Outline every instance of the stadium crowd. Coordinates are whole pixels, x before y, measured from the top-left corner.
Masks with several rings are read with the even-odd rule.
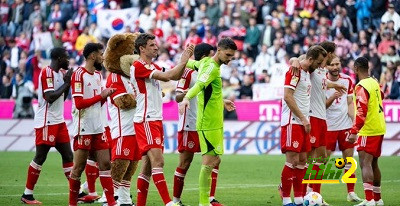
[[[187,43],[197,44],[203,42],[214,45],[223,37],[231,37],[238,46],[234,60],[221,68],[224,85],[224,97],[232,100],[239,99],[253,99],[253,85],[283,84],[284,75],[291,57],[298,57],[311,46],[327,40],[334,41],[337,45],[336,53],[341,59],[343,72],[356,79],[352,70],[354,61],[357,57],[364,56],[370,60],[370,73],[379,80],[385,94],[385,99],[400,99],[399,83],[400,79],[400,0],[228,0],[224,1],[212,0],[114,0],[110,1],[104,0],[1,0],[0,47],[0,97],[4,99],[16,99],[23,104],[31,101],[38,86],[38,76],[41,68],[49,63],[49,52],[52,47],[65,47],[70,55],[70,67],[75,69],[83,63],[82,51],[85,44],[89,42],[101,42],[105,45],[107,41],[102,35],[96,23],[96,12],[100,9],[120,9],[139,6],[141,13],[134,25],[127,25],[125,32],[147,32],[155,35],[160,49],[157,64],[168,69],[174,67]],[[166,88],[166,100],[172,99],[176,84]]]

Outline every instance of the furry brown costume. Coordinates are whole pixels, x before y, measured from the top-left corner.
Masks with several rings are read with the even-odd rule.
[[[106,69],[112,73],[116,73],[129,78],[130,76],[130,68],[133,62],[139,58],[139,56],[134,54],[134,47],[135,41],[139,33],[126,33],[122,34],[117,34],[110,38],[108,42],[107,47],[104,53],[104,65]],[[131,178],[137,169],[138,161],[133,161],[122,159],[117,159],[112,163],[111,174],[114,183],[118,184],[122,182],[131,182]],[[134,94],[126,94],[114,99],[115,105],[122,110],[136,108],[136,102]],[[124,191],[119,189],[113,193],[119,196],[123,199],[129,198],[130,199],[129,195],[125,197],[129,191]],[[133,125],[133,116],[132,118],[132,127]]]

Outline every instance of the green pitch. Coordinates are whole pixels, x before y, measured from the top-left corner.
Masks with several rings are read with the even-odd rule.
[[[277,190],[277,186],[280,181],[280,176],[283,165],[284,156],[232,155],[222,156],[222,163],[220,169],[216,196],[219,201],[228,206],[252,206],[267,205],[278,206],[282,204]],[[32,152],[0,152],[0,205],[21,205],[20,200],[20,196],[24,190],[27,170],[29,164],[34,155]],[[35,189],[35,197],[45,205],[68,205],[68,184],[64,176],[61,166],[61,159],[58,153],[52,151],[48,156]],[[400,185],[400,157],[382,157],[380,161],[382,176],[382,195],[385,205],[397,205],[400,201],[398,196]],[[182,201],[186,204],[194,206],[198,205],[198,179],[200,160],[198,154],[194,160],[191,167],[186,176],[186,182],[182,197]],[[355,205],[346,201],[347,190],[345,184],[338,184],[334,185],[322,185],[322,195],[328,203],[334,206],[346,206]],[[172,197],[172,190],[173,176],[178,160],[178,155],[173,154],[165,155],[165,175]],[[148,205],[161,206],[162,202],[153,184],[151,183],[148,199]],[[360,172],[360,168],[357,168],[357,176],[359,179],[356,185],[356,193],[362,198],[364,197]],[[134,199],[136,198],[136,174],[132,184],[132,192]],[[102,191],[99,180],[96,185],[97,192],[101,195]],[[97,203],[92,205],[101,205]]]

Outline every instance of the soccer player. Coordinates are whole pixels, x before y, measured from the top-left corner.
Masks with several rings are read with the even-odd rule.
[[[137,168],[138,162],[141,158],[134,130],[133,120],[135,113],[136,104],[134,88],[129,78],[125,75],[114,73],[110,73],[107,79],[106,88],[115,88],[116,90],[108,99],[108,104],[111,121],[111,134],[113,145],[111,154],[112,160],[112,164],[111,175],[113,180],[115,196],[119,196],[117,201],[121,206],[126,205],[132,206],[132,200],[130,196],[130,189],[131,179]]]
[[[293,205],[290,195],[292,184],[294,189],[294,201],[295,205],[303,205],[303,196],[302,181],[306,171],[305,167],[306,161],[306,153],[311,150],[311,146],[309,134],[311,130],[309,118],[311,85],[310,74],[311,73],[322,65],[327,53],[325,49],[320,46],[312,46],[307,52],[306,57],[300,63],[300,71],[298,74],[294,74],[289,70],[286,74],[285,78],[284,99],[282,103],[281,132],[281,150],[286,156],[286,160],[281,177],[281,188],[283,205],[288,206]]]
[[[21,201],[26,204],[41,204],[41,202],[37,201],[33,196],[34,187],[39,177],[43,163],[45,162],[48,153],[51,147],[55,147],[62,157],[63,167],[65,175],[68,180],[73,164],[73,155],[70,144],[70,140],[67,128],[64,119],[64,101],[68,95],[69,91],[72,72],[72,69],[68,69],[67,73],[64,75],[61,69],[67,70],[69,63],[69,58],[65,49],[61,48],[53,48],[50,55],[51,59],[50,65],[42,69],[39,75],[38,99],[39,105],[34,118],[36,138],[36,153],[34,158],[29,165],[25,191],[21,197]]]
[[[196,130],[197,97],[193,97],[190,101],[191,108],[185,110],[183,115],[179,115],[179,121],[178,126],[179,130],[178,135],[178,151],[180,155],[178,167],[176,169],[174,177],[173,200],[176,204],[178,202],[183,205],[180,199],[184,184],[185,175],[189,168],[195,154],[193,153],[200,152],[200,147],[198,134]],[[176,91],[176,100],[179,104],[183,99],[188,89],[194,86],[196,81],[198,72],[190,69],[186,69],[181,79],[178,83]],[[213,54],[213,47],[210,45],[205,43],[197,44],[194,50],[194,57],[196,61],[198,61]],[[215,199],[216,184],[218,173],[218,165],[212,169],[212,180],[210,194],[210,203],[214,206],[222,205]]]
[[[340,72],[341,68],[340,58],[334,55],[332,61],[326,67],[328,71],[327,77],[329,81],[337,83],[347,87],[347,93],[343,94],[333,89],[328,89],[326,92],[326,120],[327,124],[326,143],[327,155],[329,158],[336,148],[336,144],[338,143],[340,151],[342,150],[343,158],[349,157],[353,157],[355,144],[348,143],[346,140],[350,134],[350,130],[354,117],[353,90],[353,84],[350,77]],[[355,202],[361,201],[361,200],[354,191],[355,183],[347,183],[347,192],[348,190],[347,200]],[[351,163],[346,163],[345,168],[345,172],[351,168]],[[353,174],[349,177],[354,178],[356,174]]]
[[[383,109],[382,102],[383,93],[381,91],[377,80],[369,76],[368,68],[369,68],[367,59],[363,57],[358,57],[354,63],[354,71],[360,80],[355,89],[356,103],[357,109],[356,114],[356,118],[350,131],[349,142],[353,143],[357,140],[359,160],[362,172],[362,176],[365,195],[365,200],[357,206],[384,205],[383,201],[381,198],[381,175],[378,163],[378,159],[381,154],[382,143],[386,130],[386,126]]]
[[[135,61],[131,67],[131,81],[134,85],[136,93],[137,108],[134,117],[134,124],[138,145],[142,156],[142,167],[137,182],[137,206],[146,206],[146,202],[150,176],[151,175],[161,197],[165,205],[169,206],[174,204],[171,200],[168,190],[163,171],[164,162],[163,155],[164,141],[163,136],[162,113],[162,94],[159,81],[179,80],[183,73],[188,60],[193,53],[194,46],[190,45],[186,48],[181,57],[180,61],[175,68],[167,71],[152,62],[152,59],[157,57],[158,53],[158,47],[156,43],[154,35],[144,33],[139,35],[135,42],[135,48],[140,57],[139,60]]]
[[[200,206],[206,206],[210,205],[211,174],[213,169],[220,164],[220,157],[223,153],[223,114],[224,104],[228,111],[233,111],[235,107],[234,103],[228,100],[223,100],[222,95],[222,80],[220,74],[220,65],[229,63],[233,57],[237,47],[233,40],[225,37],[218,42],[217,51],[213,57],[208,57],[204,58],[200,61],[189,61],[186,66],[192,69],[199,68],[199,73],[195,84],[187,93],[179,106],[179,111],[182,116],[186,109],[190,109],[190,100],[197,96],[197,114],[196,129],[198,133],[202,157],[202,164],[199,177],[199,186]]]
[[[84,47],[83,54],[86,60],[85,67],[78,68],[72,75],[72,86],[73,108],[72,112],[73,116],[74,130],[74,164],[69,181],[70,192],[69,195],[69,206],[76,206],[80,185],[80,178],[82,173],[85,168],[86,162],[90,152],[94,154],[98,163],[100,180],[104,191],[105,191],[108,205],[112,206],[116,205],[114,198],[113,186],[110,169],[110,160],[109,145],[107,138],[104,134],[104,126],[98,116],[102,114],[102,105],[106,100],[115,90],[111,88],[102,89],[101,80],[101,73],[95,70],[101,67],[103,60],[103,45],[96,43],[89,43]]]

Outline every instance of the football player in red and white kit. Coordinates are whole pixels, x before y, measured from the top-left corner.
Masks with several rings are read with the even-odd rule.
[[[111,177],[111,171],[109,145],[107,138],[104,134],[104,127],[99,117],[102,113],[101,105],[105,102],[107,97],[111,95],[115,90],[111,88],[102,89],[101,79],[101,73],[95,69],[100,68],[103,60],[103,45],[96,43],[89,43],[84,47],[83,54],[86,60],[85,67],[79,67],[73,74],[71,80],[72,87],[73,107],[72,113],[73,117],[74,129],[73,133],[74,139],[74,164],[69,181],[70,190],[69,201],[69,206],[76,206],[77,202],[80,185],[80,178],[82,173],[85,168],[86,162],[90,152],[94,152],[98,163],[100,180],[106,195],[108,205],[112,206],[116,205],[114,198],[113,185]]]
[[[334,56],[330,63],[326,67],[328,71],[327,77],[329,81],[337,83],[347,87],[347,93],[343,94],[333,89],[328,89],[326,92],[326,115],[327,119],[326,148],[328,158],[335,151],[337,142],[341,152],[342,150],[343,158],[349,157],[353,157],[355,144],[350,143],[346,140],[350,134],[350,131],[355,114],[353,100],[353,84],[350,77],[340,72],[341,68],[340,58],[334,55]],[[347,187],[348,193],[347,200],[350,201],[356,202],[361,200],[354,191],[355,183],[347,183]],[[346,163],[345,168],[345,172],[351,168],[351,163]],[[351,178],[355,177],[355,174],[352,174]]]
[[[106,88],[115,88],[116,90],[108,99],[108,103],[111,120],[110,126],[111,128],[111,136],[113,140],[112,157],[112,168],[111,173],[114,185],[115,194],[118,195],[118,203],[122,205],[132,205],[132,200],[130,196],[130,187],[132,175],[135,173],[138,163],[141,158],[134,130],[133,119],[135,112],[136,105],[135,94],[133,86],[128,76],[124,74],[110,73],[107,79]]]
[[[183,53],[180,61],[175,68],[164,72],[162,68],[152,62],[153,58],[157,57],[158,53],[158,47],[156,44],[154,35],[144,33],[139,35],[135,42],[135,48],[140,56],[139,60],[135,61],[131,67],[131,81],[134,85],[137,97],[136,96],[137,106],[134,118],[134,125],[136,133],[136,137],[143,161],[141,171],[138,177],[137,186],[137,205],[142,206],[146,205],[147,194],[148,190],[150,175],[151,175],[161,197],[165,205],[173,205],[168,190],[163,171],[163,167],[164,163],[163,154],[164,143],[162,119],[162,94],[159,81],[179,80],[183,74],[187,61],[193,53],[194,45],[189,45]]]
[[[179,130],[178,135],[178,152],[180,153],[179,164],[175,171],[174,177],[173,200],[176,203],[180,202],[182,204],[180,199],[182,192],[186,173],[189,168],[195,154],[193,153],[200,152],[200,147],[198,134],[196,130],[197,102],[197,98],[190,99],[190,109],[186,109],[184,114],[179,116],[179,121],[178,126]],[[178,103],[182,101],[188,89],[192,87],[195,83],[197,78],[197,71],[189,69],[186,69],[181,79],[178,83],[176,90],[176,100]],[[213,47],[210,45],[205,43],[197,44],[194,50],[194,58],[198,61],[205,57],[213,55]],[[212,170],[212,180],[210,194],[210,203],[214,206],[222,205],[215,199],[215,195],[218,172],[218,166]]]
[[[306,153],[311,150],[311,144],[309,135],[311,128],[309,120],[310,98],[311,87],[310,74],[316,69],[321,66],[327,54],[326,50],[319,46],[313,46],[307,51],[306,58],[300,62],[300,72],[297,74],[293,74],[290,70],[286,73],[284,91],[284,100],[282,103],[281,128],[281,150],[286,156],[286,160],[281,177],[281,184],[280,188],[284,206],[293,205],[290,195],[292,184],[294,189],[294,201],[295,205],[303,205],[302,181],[306,171],[305,167],[306,161]]]
[[[70,144],[70,140],[67,128],[64,119],[64,101],[68,95],[69,91],[72,72],[70,68],[67,73],[64,75],[61,69],[67,69],[69,64],[68,60],[69,60],[68,54],[64,48],[53,48],[50,55],[51,61],[50,65],[42,69],[39,75],[38,99],[39,105],[34,118],[36,138],[35,142],[36,146],[36,153],[34,158],[29,165],[25,191],[21,197],[21,201],[26,204],[40,204],[42,203],[34,199],[33,194],[34,187],[39,177],[43,163],[45,162],[47,155],[51,147],[55,147],[60,153],[62,157],[63,167],[65,175],[68,180],[73,164],[73,155]]]

